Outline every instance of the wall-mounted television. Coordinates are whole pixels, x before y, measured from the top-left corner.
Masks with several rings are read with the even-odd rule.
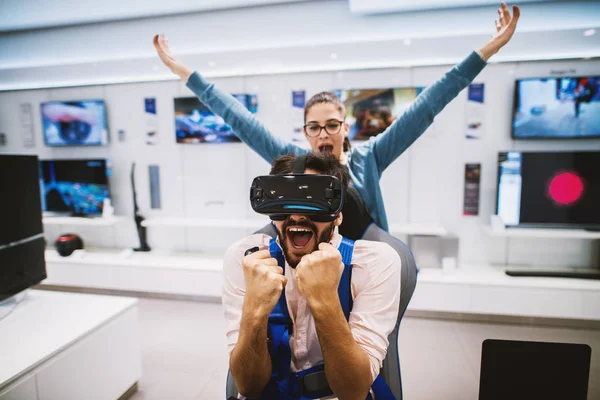
[[[235,134],[232,129],[221,117],[216,115],[196,97],[174,98],[175,114],[175,127],[177,143],[189,143],[193,144],[202,143],[221,143],[240,142],[239,138]],[[234,97],[252,113],[256,113],[258,105],[257,96],[249,94],[233,94]]]
[[[45,242],[43,231],[40,197],[38,157],[34,156],[0,155],[0,183],[3,193],[0,197],[0,302],[38,283],[46,278],[45,260],[44,256]]]
[[[44,141],[47,146],[102,146],[108,144],[108,131],[106,111],[106,106],[103,100],[84,100],[80,101],[54,101],[41,104],[42,126]]]
[[[418,88],[363,89],[357,90],[338,90],[334,92],[344,104],[346,109],[346,121],[350,126],[348,137],[351,140],[367,140],[371,137],[376,136],[384,131],[393,123],[395,119],[402,115],[405,111],[421,92],[424,88],[420,87]]]
[[[512,138],[517,139],[563,139],[586,138],[600,138],[600,76],[582,77],[533,78],[517,80],[515,84],[515,95],[512,128]]]
[[[109,191],[108,178],[110,174],[110,170],[107,160],[101,159],[80,159],[78,160],[44,160],[40,162],[40,183],[42,190],[42,207],[45,212],[61,214],[66,214],[84,216],[89,216],[102,214],[104,199],[109,198]]]
[[[541,227],[572,227],[588,229],[600,229],[600,151],[586,152],[499,152],[496,210],[496,214],[500,216],[506,226]]]

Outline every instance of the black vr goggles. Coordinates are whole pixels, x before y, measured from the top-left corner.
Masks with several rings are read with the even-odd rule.
[[[337,177],[326,175],[303,174],[306,157],[297,157],[294,167],[294,174],[288,175],[271,175],[255,177],[250,190],[250,199],[253,210],[258,213],[268,215],[272,220],[279,221],[284,220],[291,215],[305,215],[315,222],[329,222],[334,220],[343,208],[344,196],[343,184]]]

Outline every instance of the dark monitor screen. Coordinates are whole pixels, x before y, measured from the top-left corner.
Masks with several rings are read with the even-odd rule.
[[[594,228],[600,227],[600,159],[600,152],[499,152],[496,212],[507,226],[540,226]]]
[[[45,160],[40,162],[40,181],[42,189],[42,206],[44,211],[80,215],[102,214],[104,199],[109,197],[108,175],[110,171],[106,160],[99,159],[95,160]]]
[[[587,77],[569,77],[522,79],[515,82],[515,89],[514,114],[512,136],[516,139],[600,138],[600,76],[591,76]]]
[[[85,100],[81,101],[57,101],[41,103],[42,127],[45,144],[48,146],[100,146],[108,144],[108,131],[106,111],[106,106],[103,100]]]
[[[479,400],[529,400],[533,399],[556,400],[587,400],[588,384],[590,371],[591,351],[590,346],[583,344],[553,343],[498,340],[489,340],[483,342],[482,351]]]
[[[45,242],[43,234],[42,215],[40,197],[38,157],[32,156],[0,155],[0,185],[4,193],[0,197],[0,301],[17,293],[37,283],[46,278],[45,261],[44,256]]]

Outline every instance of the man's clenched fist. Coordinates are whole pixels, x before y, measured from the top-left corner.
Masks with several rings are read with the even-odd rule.
[[[277,259],[271,258],[269,250],[261,250],[246,256],[242,259],[242,263],[246,286],[245,306],[260,316],[268,316],[271,312],[279,299],[284,288],[287,282],[287,278],[283,274],[283,269],[277,265]]]
[[[343,271],[343,267],[341,255],[337,248],[328,243],[320,243],[317,251],[304,256],[296,268],[297,282],[298,288],[301,293],[307,300],[309,304],[338,299],[337,290],[341,276]]]

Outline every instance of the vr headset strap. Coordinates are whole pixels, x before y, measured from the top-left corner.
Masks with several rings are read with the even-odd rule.
[[[293,174],[304,174],[306,167],[307,155],[300,155],[302,156],[296,156],[298,157],[294,160],[293,169]]]

